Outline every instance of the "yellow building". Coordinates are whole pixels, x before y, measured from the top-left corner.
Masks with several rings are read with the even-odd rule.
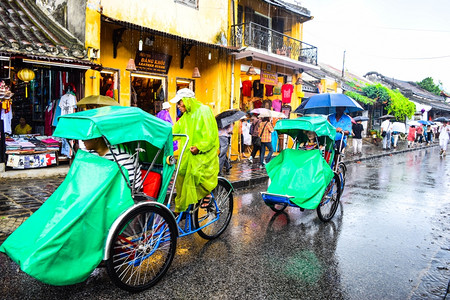
[[[86,80],[87,93],[105,93],[112,83],[115,93],[115,97],[125,106],[131,105],[139,107],[154,115],[160,110],[163,102],[173,97],[179,88],[188,87],[194,90],[198,99],[212,108],[217,113],[228,108],[230,79],[228,72],[229,50],[221,45],[227,29],[228,11],[228,1],[220,0],[211,0],[205,5],[193,5],[194,1],[162,1],[128,2],[112,0],[103,2],[101,7],[88,7],[86,24],[97,24],[98,31],[93,30],[92,41],[86,40],[86,46],[99,49],[100,56],[98,60],[104,69],[98,74],[88,74]],[[170,111],[174,118],[176,113],[174,105]],[[101,41],[96,46],[95,41]]]
[[[231,108],[250,110],[265,105],[288,113],[299,105],[303,96],[299,78],[305,70],[317,68],[317,48],[302,41],[303,23],[312,19],[308,9],[276,0],[226,0],[122,1],[117,0],[101,1],[88,0],[86,8],[86,46],[95,61],[104,67],[101,71],[89,70],[86,74],[86,95],[99,93],[106,94],[110,88],[114,91],[114,97],[124,106],[137,106],[154,115],[161,109],[162,103],[173,97],[179,88],[188,87],[194,90],[198,99],[212,108],[215,114]],[[233,136],[233,154],[239,153],[240,137],[237,127]],[[172,119],[176,117],[176,108],[172,106],[171,111]]]

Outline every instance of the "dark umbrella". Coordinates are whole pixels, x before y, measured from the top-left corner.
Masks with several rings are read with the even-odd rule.
[[[368,121],[369,119],[368,117],[362,116],[358,116],[354,118],[355,122],[362,121]]]
[[[448,119],[444,117],[439,117],[435,119],[434,118],[434,122],[449,122],[449,119]]]
[[[378,118],[379,119],[391,119],[396,117],[392,115],[391,115],[384,115]]]
[[[246,116],[246,113],[236,109],[231,109],[223,112],[219,114],[215,117],[219,128],[224,128],[229,125],[241,119]]]

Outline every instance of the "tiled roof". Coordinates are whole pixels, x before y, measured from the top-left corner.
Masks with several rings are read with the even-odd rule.
[[[414,101],[423,104],[431,105],[433,108],[448,111],[450,111],[450,104],[446,103],[444,97],[436,95],[428,91],[421,88],[414,82],[404,81],[393,78],[387,77],[383,75],[376,72],[369,72],[364,76],[372,77],[382,81],[386,84],[390,85],[393,88],[397,88],[407,97],[412,101]]]
[[[50,18],[31,0],[0,0],[0,53],[3,55],[22,55],[26,57],[39,58],[62,59],[63,61],[74,60],[78,62],[90,63],[86,56],[86,51],[83,44],[66,29]]]

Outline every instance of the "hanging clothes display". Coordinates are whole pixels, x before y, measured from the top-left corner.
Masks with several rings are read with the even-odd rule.
[[[251,97],[252,86],[252,82],[249,80],[245,80],[247,81],[242,82],[242,95],[247,97]]]
[[[260,80],[255,80],[253,83],[253,96],[255,97],[262,98],[263,96],[264,88],[264,84],[262,84],[261,85]]]
[[[10,134],[12,134],[11,122],[12,120],[12,109],[9,109],[9,111],[4,110],[6,109],[1,108],[1,120],[3,120],[4,132]]]
[[[62,96],[59,103],[59,107],[61,108],[61,115],[64,115],[74,113],[75,111],[77,101],[75,96],[72,92],[68,92]]]
[[[293,85],[288,83],[289,84],[284,84],[281,89],[282,95],[282,102],[285,103],[291,103],[291,100],[294,88]]]
[[[51,136],[53,132],[52,127],[53,109],[53,102],[50,102],[50,103],[45,110],[45,118],[44,131],[45,135],[50,136]]]
[[[274,111],[281,112],[282,102],[280,99],[274,99],[272,102],[272,106]]]

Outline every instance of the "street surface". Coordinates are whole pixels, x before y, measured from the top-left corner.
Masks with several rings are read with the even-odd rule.
[[[165,277],[150,290],[137,294],[130,294],[115,287],[110,281],[104,269],[96,269],[89,279],[80,284],[64,287],[56,287],[43,284],[25,274],[4,255],[0,253],[0,295],[6,299],[288,299],[450,299],[446,292],[450,278],[450,157],[440,158],[438,146],[348,165],[347,182],[339,210],[331,222],[323,223],[318,219],[315,210],[304,210],[289,208],[283,213],[276,215],[263,202],[259,194],[267,186],[261,185],[235,192],[235,209],[230,225],[220,238],[207,242],[195,234],[178,240],[177,254]],[[40,191],[44,202],[51,189],[56,187],[59,179],[47,181],[47,187]],[[14,191],[21,200],[26,201],[24,194]]]

